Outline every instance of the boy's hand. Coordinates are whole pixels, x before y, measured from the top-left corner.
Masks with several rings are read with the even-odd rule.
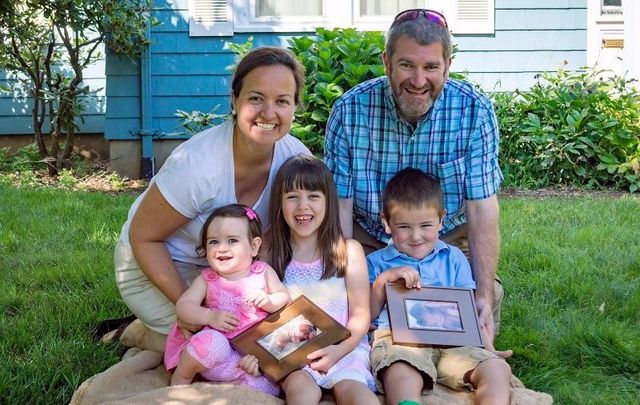
[[[415,288],[419,289],[421,288],[419,274],[415,269],[408,266],[403,266],[399,267],[396,267],[383,272],[381,275],[385,277],[387,282],[396,282],[401,279],[403,279],[405,283],[405,287],[409,289]]]
[[[236,329],[239,322],[238,317],[234,314],[229,312],[217,310],[210,310],[208,318],[208,325],[213,328],[220,331],[226,332],[230,332]]]
[[[270,296],[265,292],[261,290],[256,291],[249,294],[245,297],[246,302],[253,304],[256,308],[263,308],[267,305],[271,303]]]
[[[260,375],[258,359],[254,356],[249,354],[241,358],[237,366],[252,376],[256,377]]]

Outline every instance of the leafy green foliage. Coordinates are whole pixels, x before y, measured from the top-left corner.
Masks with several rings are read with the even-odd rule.
[[[151,0],[136,2],[113,0],[18,0],[5,4],[0,10],[0,68],[14,74],[17,80],[11,90],[3,87],[2,91],[22,91],[33,99],[33,130],[41,161],[47,164],[50,176],[55,176],[65,163],[69,162],[75,140],[76,122],[86,108],[83,98],[94,95],[96,91],[83,84],[83,70],[103,57],[99,51],[101,44],[105,43],[115,52],[134,58],[149,44],[146,34],[147,27],[159,23],[151,15]],[[51,139],[50,146],[45,145],[43,127],[47,120],[49,124]],[[60,141],[64,139],[64,148],[60,151]]]
[[[0,171],[18,171],[37,170],[41,164],[41,160],[39,156],[37,147],[33,144],[28,145],[18,149],[15,154],[11,154],[9,146],[0,149]]]
[[[541,74],[541,81],[527,91],[517,91],[513,93],[495,93],[493,97],[501,133],[501,165],[505,174],[506,184],[527,187],[544,187],[549,185],[564,184],[594,188],[610,187],[625,188],[632,192],[640,189],[640,92],[634,88],[622,77],[599,78],[600,72],[592,69],[580,72],[570,72],[560,69],[554,74]]]
[[[313,38],[308,36],[293,38],[289,41],[290,48],[306,68],[306,80],[301,105],[298,109],[291,133],[303,141],[312,152],[321,154],[324,141],[324,133],[332,105],[345,91],[364,81],[383,75],[382,55],[384,48],[384,35],[379,32],[360,32],[350,28],[346,29],[339,28],[328,30],[319,28]]]
[[[181,110],[177,110],[175,115],[180,119],[180,124],[189,134],[194,135],[211,126],[218,123],[228,115],[224,114],[217,114],[215,111],[221,106],[217,104],[210,112],[204,113],[196,110],[189,112]]]

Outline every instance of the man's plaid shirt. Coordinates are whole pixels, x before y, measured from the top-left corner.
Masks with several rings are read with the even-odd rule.
[[[325,161],[334,176],[339,198],[354,200],[354,219],[374,237],[385,242],[389,240],[380,219],[382,191],[387,182],[401,169],[411,167],[421,169],[439,181],[444,193],[444,202],[447,213],[441,233],[445,233],[466,222],[464,200],[478,200],[487,198],[497,192],[503,177],[498,164],[499,132],[494,110],[490,101],[469,83],[451,79],[446,82],[442,92],[425,117],[414,127],[398,115],[395,100],[388,80],[385,76],[359,84],[346,93],[334,104],[325,133]]]

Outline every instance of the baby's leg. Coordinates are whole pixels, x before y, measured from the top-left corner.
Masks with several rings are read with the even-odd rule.
[[[263,375],[257,376],[257,377],[247,374],[246,374],[241,385],[243,385],[251,388],[274,396],[278,396],[280,394],[280,390],[279,386],[269,379]]]
[[[218,331],[208,329],[199,332],[191,337],[182,355],[174,376],[177,381],[184,381],[184,379],[189,379],[189,381],[180,383],[190,383],[197,372],[206,379],[212,381],[227,382],[240,379],[243,375],[242,371],[236,367],[240,357],[231,347],[227,338]]]
[[[180,360],[175,370],[171,379],[171,385],[181,385],[190,384],[197,373],[203,372],[207,368],[194,358],[185,350],[181,354]]]
[[[320,388],[313,379],[306,371],[299,370],[292,373],[286,378],[282,384],[282,387],[285,392],[286,403],[292,405],[303,404],[301,405],[318,404],[321,398],[322,393]]]
[[[494,358],[490,358],[481,362],[470,374],[469,380],[476,389],[475,398],[475,404],[509,404],[510,400],[510,382],[511,370],[509,365],[502,359]]]

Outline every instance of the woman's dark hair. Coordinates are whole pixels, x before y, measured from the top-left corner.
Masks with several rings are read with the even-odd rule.
[[[207,229],[215,217],[231,218],[242,218],[247,220],[249,233],[248,234],[249,241],[251,241],[256,237],[262,237],[262,227],[260,219],[253,209],[243,204],[228,204],[217,208],[211,213],[204,223],[201,232],[201,244],[195,249],[199,257],[206,257]]]
[[[304,67],[298,62],[293,54],[286,49],[277,47],[260,47],[251,51],[244,56],[238,64],[233,76],[231,88],[234,96],[239,97],[243,84],[244,78],[252,71],[257,68],[265,66],[281,65],[290,69],[294,77],[296,83],[295,104],[300,104],[301,95],[305,80],[305,74]]]
[[[323,259],[324,271],[322,279],[327,279],[334,276],[343,277],[347,266],[347,251],[346,242],[341,231],[339,217],[338,201],[335,184],[329,170],[322,161],[312,156],[304,155],[299,155],[290,158],[281,166],[274,181],[270,201],[270,216],[273,239],[271,254],[271,264],[282,280],[284,276],[284,272],[292,257],[292,249],[290,241],[291,231],[283,216],[282,201],[284,194],[297,189],[309,191],[320,191],[325,195],[326,203],[325,216],[318,230],[318,247]]]

